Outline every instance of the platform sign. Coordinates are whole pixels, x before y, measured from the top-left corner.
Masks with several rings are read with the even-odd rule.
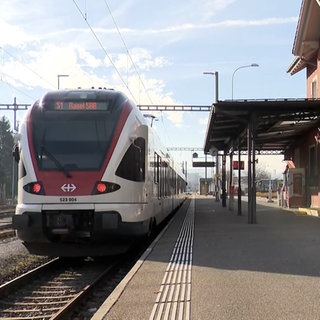
[[[197,162],[193,162],[193,167],[215,167],[215,162],[201,161],[195,161]]]
[[[239,161],[233,161],[233,168],[234,170],[238,170],[239,168]],[[244,170],[244,161],[240,161],[240,170]]]

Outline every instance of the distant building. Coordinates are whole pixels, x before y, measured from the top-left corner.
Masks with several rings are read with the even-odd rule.
[[[199,192],[199,186],[200,174],[198,173],[193,173],[189,172],[188,175],[188,183],[187,190],[193,192]]]
[[[214,193],[215,188],[213,179],[211,178],[206,178],[208,179],[202,178],[200,178],[200,194],[203,195],[213,195]]]
[[[318,125],[309,131],[285,152],[285,159],[290,160],[293,164],[292,168],[287,167],[285,171],[287,178],[285,187],[288,188],[288,197],[292,196],[295,201],[295,206],[302,205],[309,206],[315,208],[320,208],[320,131],[320,125],[318,121]],[[320,99],[320,40],[320,0],[302,0],[301,8],[295,36],[292,52],[295,58],[287,71],[292,75],[306,69],[306,77],[307,87],[306,97],[310,99]],[[290,207],[289,199],[288,203]]]

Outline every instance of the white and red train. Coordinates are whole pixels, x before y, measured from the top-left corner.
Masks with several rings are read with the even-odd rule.
[[[13,220],[13,227],[17,230],[17,234],[29,251],[34,254],[54,256],[98,256],[118,253],[136,238],[147,235],[175,209],[183,202],[186,183],[184,175],[176,169],[172,158],[161,144],[139,109],[124,95],[118,91],[101,89],[52,91],[46,94],[32,105],[20,127],[19,142],[14,153],[19,165],[18,202]]]

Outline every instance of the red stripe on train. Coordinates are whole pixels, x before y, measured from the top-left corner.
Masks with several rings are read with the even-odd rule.
[[[115,148],[118,142],[121,133],[129,115],[133,108],[127,100],[124,105],[109,148],[102,166],[99,171],[71,171],[71,178],[66,177],[63,171],[45,171],[39,170],[35,156],[32,134],[32,120],[31,122],[32,112],[30,114],[27,120],[27,126],[28,142],[29,144],[33,167],[36,175],[37,181],[41,181],[45,191],[45,195],[50,196],[77,196],[90,195],[94,187],[96,182],[101,180],[104,173],[108,165]]]

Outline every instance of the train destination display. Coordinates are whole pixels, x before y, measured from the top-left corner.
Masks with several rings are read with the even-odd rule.
[[[54,106],[54,110],[108,110],[108,104],[104,102],[88,101],[55,101]]]

